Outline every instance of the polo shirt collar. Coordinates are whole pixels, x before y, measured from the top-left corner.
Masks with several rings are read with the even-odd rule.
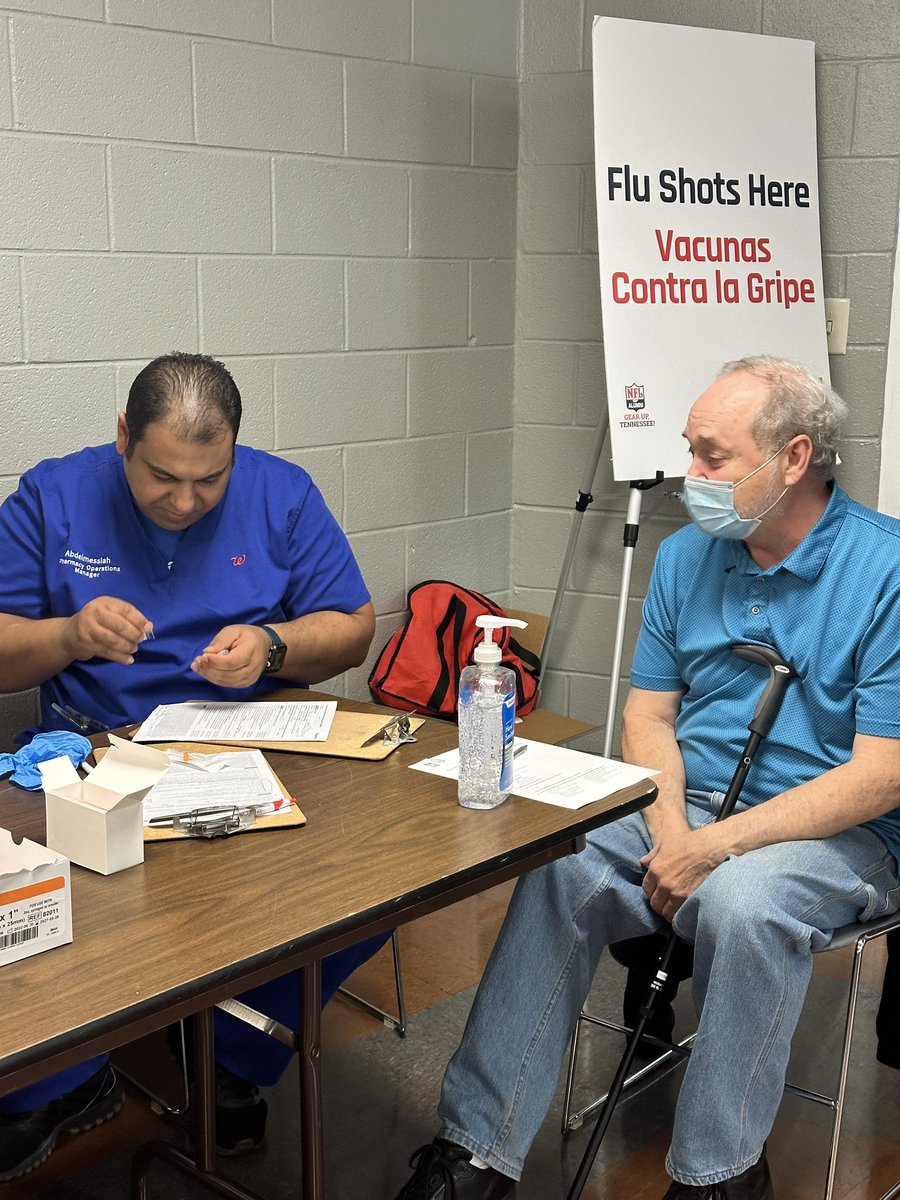
[[[832,480],[830,498],[822,515],[800,544],[783,561],[764,571],[755,564],[743,541],[725,541],[726,555],[726,569],[736,569],[746,575],[773,575],[777,572],[784,570],[807,582],[812,582],[820,572],[845,519],[849,504],[849,496]]]

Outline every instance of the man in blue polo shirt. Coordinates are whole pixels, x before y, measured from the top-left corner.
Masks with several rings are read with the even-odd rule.
[[[900,522],[855,504],[832,480],[844,403],[818,380],[792,363],[761,357],[730,364],[693,406],[684,432],[692,457],[683,496],[693,523],[664,541],[657,556],[635,654],[624,721],[623,758],[658,770],[659,797],[650,809],[589,835],[584,852],[535,871],[520,881],[476,997],[461,1045],[446,1071],[440,1107],[441,1135],[415,1155],[415,1171],[397,1200],[508,1200],[554,1093],[563,1054],[605,945],[672,925],[694,948],[694,987],[700,1013],[699,1033],[682,1084],[667,1165],[673,1181],[662,1200],[774,1200],[764,1147],[781,1098],[791,1041],[811,975],[811,952],[827,945],[836,927],[898,910],[900,898]],[[741,753],[766,674],[729,653],[738,641],[772,644],[797,672],[731,817],[713,822]]]
[[[364,661],[374,630],[373,606],[348,542],[305,470],[273,456],[235,443],[241,415],[241,396],[225,366],[203,355],[175,354],[156,359],[137,375],[118,421],[116,442],[41,463],[23,475],[17,491],[0,509],[0,559],[15,567],[0,574],[0,679],[4,692],[40,686],[41,729],[75,729],[88,733],[142,720],[159,704],[201,698],[224,700],[265,694],[278,686],[315,684]],[[122,1107],[122,1089],[102,1056],[0,1099],[0,1182],[37,1167],[52,1151],[60,1133],[90,1128]],[[217,1014],[217,1142],[221,1152],[240,1153],[262,1142],[267,1108],[256,1086],[275,1083],[291,1054],[279,1044],[225,1014]],[[247,1002],[290,1025],[299,1005],[296,975],[251,992]],[[384,939],[379,937],[331,956],[323,962],[323,1001]]]

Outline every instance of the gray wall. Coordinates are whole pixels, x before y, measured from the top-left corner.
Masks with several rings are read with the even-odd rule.
[[[453,573],[484,590],[504,593],[509,583],[516,210],[518,0],[304,0],[32,0],[0,7],[0,487],[5,496],[30,462],[110,438],[130,381],[144,361],[172,349],[201,350],[225,359],[243,392],[246,416],[241,438],[307,466],[350,537],[379,610],[378,647],[398,623],[407,588],[424,577]],[[2,741],[28,720],[27,697],[2,703]],[[365,695],[366,668],[333,683],[337,690]]]
[[[840,478],[859,500],[876,504],[886,356],[897,217],[900,152],[900,11],[893,0],[557,0],[524,0],[521,59],[512,585],[519,607],[549,611],[572,523],[572,513],[604,397],[591,113],[591,24],[595,14],[810,39],[816,41],[820,169],[825,295],[851,298],[848,355],[831,359],[833,382],[849,403],[851,415]],[[622,561],[622,530],[628,485],[613,484],[606,450],[593,487],[595,501],[581,522],[577,554],[544,695],[549,706],[603,725]],[[653,555],[660,539],[685,519],[677,503],[664,497],[665,486],[646,493],[634,571],[623,671],[626,677]]]
[[[230,363],[247,402],[243,438],[310,468],[354,544],[379,610],[376,650],[398,624],[409,585],[442,575],[548,612],[604,393],[590,110],[590,25],[594,13],[810,38],[817,43],[826,294],[851,297],[850,353],[831,365],[853,413],[842,478],[861,499],[875,502],[900,157],[900,16],[892,0],[444,0],[26,0],[0,9],[0,496],[34,459],[109,438],[133,374],[148,357],[175,348],[211,352]],[[603,721],[627,492],[603,462],[585,515],[545,703],[589,720]],[[630,646],[656,544],[683,516],[659,488],[647,495],[632,590]],[[0,702],[0,744],[27,721],[29,699]],[[366,667],[334,682],[334,690],[363,695]]]

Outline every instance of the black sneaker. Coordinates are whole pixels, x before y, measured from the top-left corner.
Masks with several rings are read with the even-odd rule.
[[[739,1175],[711,1185],[693,1186],[674,1181],[661,1200],[774,1200],[774,1191],[764,1146],[762,1154],[757,1162]]]
[[[111,1066],[107,1065],[76,1088],[39,1108],[19,1113],[0,1113],[0,1182],[6,1182],[19,1177],[38,1167],[49,1158],[61,1133],[76,1133],[87,1130],[112,1118],[124,1105],[124,1092]]]
[[[436,1137],[433,1142],[418,1149],[410,1158],[410,1166],[414,1167],[414,1173],[395,1200],[514,1200],[516,1189],[515,1181],[489,1167],[482,1169],[472,1166],[470,1152],[455,1144]]]
[[[264,1141],[268,1107],[266,1101],[260,1096],[258,1088],[233,1074],[221,1065],[215,1065],[216,1120],[216,1148],[218,1153],[227,1156],[236,1156],[250,1153],[260,1148]]]

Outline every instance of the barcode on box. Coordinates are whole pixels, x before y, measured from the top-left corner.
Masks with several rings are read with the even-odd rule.
[[[32,925],[5,935],[0,935],[0,950],[20,945],[39,936],[39,926]]]

